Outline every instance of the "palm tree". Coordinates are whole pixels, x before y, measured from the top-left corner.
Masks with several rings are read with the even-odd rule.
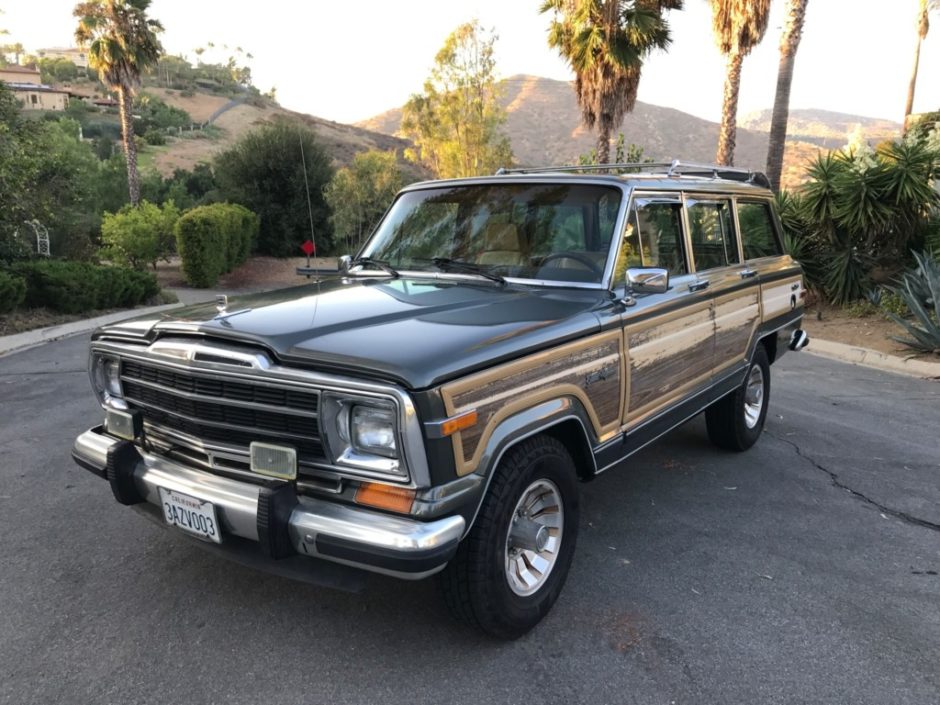
[[[555,12],[549,30],[548,46],[556,49],[574,70],[576,95],[582,112],[582,122],[590,129],[597,127],[597,161],[608,164],[611,133],[621,125],[624,115],[634,109],[643,62],[654,49],[665,49],[671,41],[668,25],[663,16],[663,11],[682,8],[683,0],[637,0],[633,3],[622,0],[545,0],[539,12]]]
[[[778,192],[780,185],[788,120],[790,91],[796,54],[799,46],[808,0],[789,0],[786,11],[786,19],[780,42],[780,54],[775,97],[771,121],[766,170],[772,189]]]
[[[726,58],[726,74],[724,86],[722,116],[716,160],[719,165],[732,166],[736,137],[737,106],[743,60],[762,39],[768,24],[770,0],[710,0],[713,13],[713,34],[722,53]]]
[[[88,0],[78,4],[72,13],[80,21],[74,34],[78,45],[88,47],[89,65],[98,71],[100,80],[118,93],[119,99],[123,141],[127,166],[130,201],[134,207],[140,202],[140,188],[137,164],[137,150],[133,132],[132,107],[134,93],[139,86],[142,72],[147,68],[156,64],[163,50],[156,35],[164,29],[160,23],[146,16],[151,0]]]
[[[918,71],[921,46],[929,31],[929,10],[940,8],[940,0],[920,0],[917,21],[917,39],[915,45],[914,62],[906,100],[903,125],[905,134],[910,126],[910,116],[912,112]]]

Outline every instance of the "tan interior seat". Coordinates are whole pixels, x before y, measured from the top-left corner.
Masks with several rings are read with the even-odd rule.
[[[491,223],[486,225],[484,232],[484,250],[477,259],[477,263],[482,264],[509,265],[519,265],[523,263],[523,256],[518,229],[515,225],[502,223]]]

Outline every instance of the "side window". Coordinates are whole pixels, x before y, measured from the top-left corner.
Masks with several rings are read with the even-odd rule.
[[[730,201],[702,201],[688,200],[688,212],[693,259],[697,271],[705,270],[740,263],[732,222]]]
[[[781,255],[782,249],[776,235],[769,203],[765,202],[743,202],[739,201],[737,206],[738,210],[738,216],[745,259],[754,259],[762,257]]]
[[[679,275],[687,273],[687,269],[682,244],[681,204],[675,203],[654,202],[645,204],[641,202],[632,213],[625,238],[625,249],[629,242],[631,247],[640,247],[643,266],[664,268],[672,275]],[[635,235],[629,232],[631,225],[636,231]]]

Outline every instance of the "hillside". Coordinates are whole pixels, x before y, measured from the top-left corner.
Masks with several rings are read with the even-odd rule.
[[[393,150],[400,154],[409,144],[406,140],[354,126],[334,122],[284,109],[272,103],[258,101],[254,104],[203,93],[184,96],[177,91],[148,87],[147,91],[170,105],[183,109],[198,123],[217,115],[212,122],[213,129],[203,132],[183,133],[182,138],[171,140],[166,146],[146,149],[154,167],[163,174],[169,174],[176,168],[190,169],[197,163],[210,161],[215,154],[229,147],[241,136],[258,125],[280,118],[290,119],[306,125],[316,133],[336,166],[347,166],[357,152],[373,149],[386,151]],[[416,172],[413,164],[402,162],[403,167],[410,173]],[[415,178],[424,177],[422,173],[414,173]]]
[[[860,127],[866,138],[874,143],[897,136],[901,132],[902,124],[889,120],[815,109],[794,109],[789,112],[788,125],[788,136],[791,140],[812,143],[829,149],[838,148],[845,144],[847,136]],[[739,121],[739,125],[753,131],[769,132],[772,110],[768,109],[747,114]]]
[[[511,140],[516,161],[521,165],[576,163],[579,155],[594,148],[595,136],[580,124],[580,112],[570,83],[531,76],[514,76],[504,81],[505,91],[502,102],[507,112],[506,131]],[[661,161],[675,158],[712,163],[717,146],[718,124],[669,108],[638,102],[634,111],[625,118],[621,129],[627,142],[642,146],[647,156]],[[790,136],[785,157],[784,183],[791,186],[799,177],[799,165],[816,154],[819,147],[834,148],[846,143],[846,135],[855,127],[851,116],[821,111],[794,111],[803,113],[799,134],[807,133],[807,140]],[[766,161],[767,134],[763,124],[756,115],[751,128],[739,126],[735,161],[738,165],[762,169]],[[401,109],[393,109],[357,124],[364,129],[391,134],[397,133],[401,118]],[[863,129],[877,130],[877,139],[892,128],[888,121],[863,122]]]

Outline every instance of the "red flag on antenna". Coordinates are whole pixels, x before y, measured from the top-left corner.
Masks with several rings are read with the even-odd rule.
[[[308,258],[315,253],[316,249],[314,243],[308,239],[301,246],[301,248]]]

